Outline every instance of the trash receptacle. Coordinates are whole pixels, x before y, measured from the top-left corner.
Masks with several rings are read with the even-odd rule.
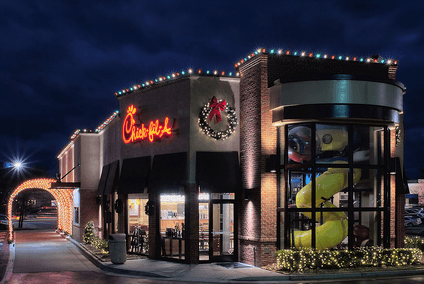
[[[111,260],[112,263],[117,264],[121,264],[125,263],[126,259],[126,235],[124,234],[112,234],[110,235],[109,236],[109,249]]]

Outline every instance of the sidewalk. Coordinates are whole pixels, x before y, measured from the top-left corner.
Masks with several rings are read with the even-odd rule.
[[[156,279],[189,282],[225,283],[266,282],[279,282],[311,280],[368,278],[375,277],[383,277],[424,275],[424,269],[394,270],[358,272],[311,274],[297,274],[285,275],[263,269],[250,265],[238,262],[228,263],[186,264],[158,260],[148,259],[127,260],[124,264],[114,264],[110,262],[103,262],[77,242],[71,238],[68,238],[93,264],[105,271],[121,274],[137,276]]]
[[[7,269],[9,262],[9,256],[10,254],[8,240],[8,231],[0,231],[0,280],[4,278],[7,271]]]

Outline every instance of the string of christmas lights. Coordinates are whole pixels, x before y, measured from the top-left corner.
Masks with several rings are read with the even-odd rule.
[[[174,80],[178,78],[190,76],[194,74],[205,76],[233,77],[238,77],[240,73],[234,72],[229,72],[213,70],[205,70],[199,69],[195,71],[191,68],[186,71],[176,72],[166,76],[162,76],[144,83],[135,85],[126,89],[120,90],[122,91],[115,92],[115,96],[120,96],[137,90],[147,88],[159,84],[167,82]]]
[[[280,269],[292,272],[297,271],[302,272],[306,269],[314,269],[321,268],[325,269],[332,268],[338,269],[342,268],[363,267],[399,266],[419,264],[423,256],[423,252],[417,248],[395,248],[391,249],[379,247],[366,247],[349,250],[318,250],[310,248],[294,249],[288,249],[276,251],[277,265]]]
[[[80,133],[93,133],[93,131],[92,130],[82,129],[76,129],[70,137],[70,141],[71,140],[63,149],[57,157],[58,158],[59,158],[70,148],[73,143],[73,141],[77,138]],[[104,129],[118,116],[119,112],[118,110],[114,112],[107,118],[107,119],[96,128],[94,132],[97,133],[99,133]]]
[[[72,140],[73,140],[81,133],[92,133],[92,130],[82,129],[84,130],[78,129],[74,131],[70,138]]]
[[[355,61],[367,63],[376,63],[392,65],[397,65],[399,61],[391,59],[387,59],[366,57],[357,57],[345,56],[339,55],[339,56],[317,53],[313,53],[302,51],[303,52],[294,51],[279,49],[271,49],[267,52],[270,54],[275,54],[284,56],[290,56],[307,57],[319,59],[343,60],[346,61]],[[234,64],[236,68],[253,58],[268,51],[264,48],[259,48]]]
[[[12,208],[13,202],[16,196],[21,192],[27,189],[32,189],[34,188],[46,190],[48,192],[53,195],[53,196],[57,202],[57,221],[59,230],[72,234],[73,205],[73,198],[72,189],[52,189],[51,184],[56,181],[55,179],[43,178],[39,178],[26,181],[21,184],[14,190],[9,199],[8,204],[8,214],[9,220],[12,220]],[[12,241],[13,239],[13,223],[9,221],[9,240]]]
[[[101,124],[96,128],[95,132],[98,133],[99,133],[106,127],[118,116],[119,112],[120,111],[116,111],[114,112]]]

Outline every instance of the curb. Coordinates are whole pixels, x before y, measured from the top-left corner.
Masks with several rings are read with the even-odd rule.
[[[103,264],[101,260],[96,256],[94,255],[82,246],[78,242],[71,238],[67,238],[68,240],[69,241],[75,245],[85,257],[97,267],[105,271],[110,272],[135,276],[142,276],[147,277],[158,278],[169,279],[170,277],[157,274],[148,272],[131,270],[119,268],[117,267],[112,267],[108,265]]]
[[[9,255],[7,267],[5,273],[2,280],[1,279],[0,284],[6,283],[9,280],[13,273],[13,269],[15,257],[15,243],[11,243],[7,246],[9,246]]]

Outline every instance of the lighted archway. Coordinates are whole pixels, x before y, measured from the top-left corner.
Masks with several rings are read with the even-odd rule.
[[[21,192],[28,189],[43,189],[52,194],[55,199],[57,203],[57,222],[58,228],[71,234],[72,234],[73,204],[73,198],[72,189],[63,189],[65,188],[53,189],[51,188],[51,184],[56,182],[56,179],[42,178],[29,180],[24,182],[15,189],[11,195],[8,204],[8,215],[10,221],[12,219],[12,204],[15,197]],[[9,240],[13,240],[13,227],[11,221],[9,223]]]

